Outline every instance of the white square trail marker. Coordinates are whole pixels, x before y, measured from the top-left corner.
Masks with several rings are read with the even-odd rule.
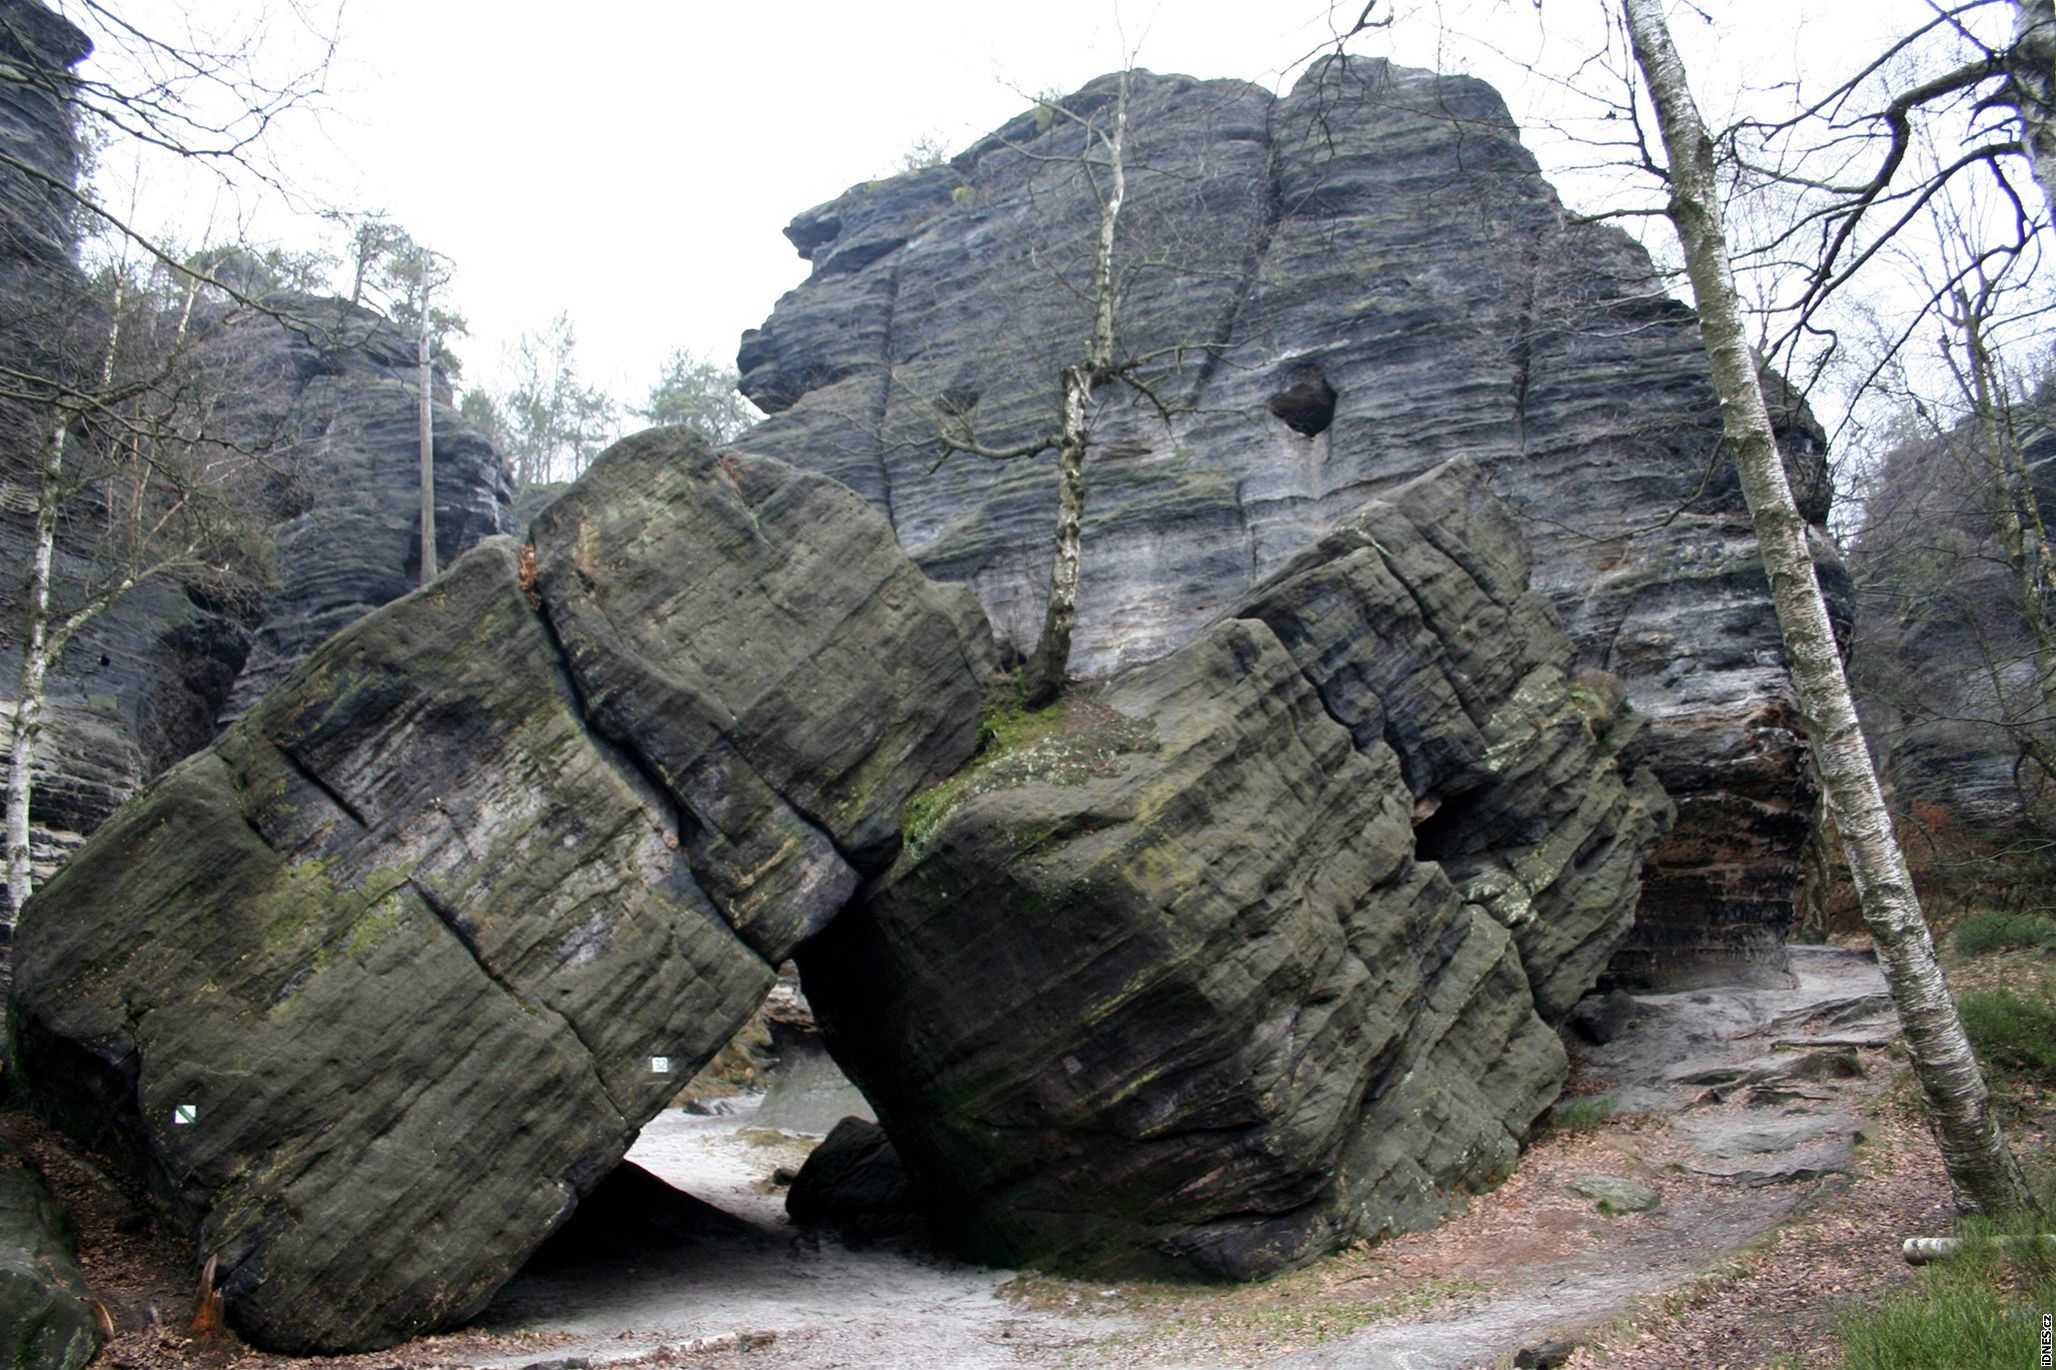
[[[173,1114],[173,1123],[177,1126],[193,1125],[197,1119],[197,1106],[193,1104],[180,1104],[175,1106]]]
[[[670,1058],[663,1056],[651,1056],[650,1061],[650,1067],[653,1074],[665,1074],[671,1072],[671,1065]]]

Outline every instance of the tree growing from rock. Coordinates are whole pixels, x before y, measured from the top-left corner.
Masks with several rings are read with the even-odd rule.
[[[982,440],[973,413],[978,398],[971,387],[952,384],[935,393],[906,391],[902,397],[924,416],[925,431],[940,461],[958,453],[994,462],[1016,462],[1052,454],[1058,504],[1051,536],[1052,558],[1041,628],[1020,672],[1020,701],[1031,710],[1054,702],[1065,685],[1077,612],[1089,455],[1100,442],[1103,422],[1122,402],[1139,401],[1167,418],[1170,407],[1153,386],[1151,370],[1170,355],[1218,345],[1195,338],[1164,348],[1138,349],[1128,332],[1123,308],[1136,272],[1177,268],[1167,244],[1134,247],[1124,221],[1135,165],[1131,133],[1132,64],[1114,75],[1111,91],[1090,87],[1073,97],[1041,96],[1035,107],[1036,140],[1004,143],[1014,157],[1065,173],[1083,190],[1093,213],[1090,235],[1079,259],[1067,261],[1054,244],[1030,254],[1051,282],[1051,293],[1074,306],[1079,323],[1070,355],[1059,361],[1050,388],[1050,414],[1019,440],[998,445]],[[956,193],[975,196],[975,187],[965,186]]]
[[[1670,195],[1666,209],[1681,244],[1723,418],[1723,427],[1754,522],[1792,673],[1832,815],[1842,837],[1863,914],[1878,951],[1941,1151],[1961,1203],[1976,1209],[2005,1212],[2026,1204],[2025,1181],[2001,1134],[1985,1083],[1942,974],[1857,715],[1807,542],[1806,523],[1797,510],[1776,442],[1729,256],[1714,143],[1694,101],[1659,0],[1622,0],[1627,32],[1655,112]]]

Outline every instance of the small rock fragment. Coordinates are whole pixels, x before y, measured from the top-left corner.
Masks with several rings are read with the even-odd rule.
[[[1613,1216],[1650,1211],[1659,1206],[1662,1197],[1654,1190],[1621,1177],[1596,1175],[1575,1179],[1568,1187],[1574,1194],[1593,1201],[1602,1215]]]

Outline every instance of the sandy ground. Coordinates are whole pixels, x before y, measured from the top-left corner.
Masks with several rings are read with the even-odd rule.
[[[665,1114],[629,1155],[652,1173],[755,1225],[753,1233],[649,1259],[517,1278],[481,1320],[492,1331],[549,1335],[550,1350],[493,1360],[496,1365],[542,1365],[574,1358],[597,1364],[683,1347],[694,1361],[743,1364],[774,1345],[783,1366],[1274,1366],[1425,1370],[1486,1365],[1553,1337],[1621,1318],[1638,1299],[1679,1289],[1847,1181],[1866,1122],[1865,1105],[1891,1071],[1880,1052],[1892,1035],[1882,980],[1867,953],[1796,948],[1791,989],[1707,991],[1641,998],[1639,1022],[1614,1042],[1584,1053],[1575,1087],[1609,1099],[1623,1118],[1591,1133],[1547,1138],[1530,1152],[1512,1181],[1436,1231],[1350,1254],[1252,1289],[1221,1291],[1142,1285],[1096,1286],[965,1267],[912,1249],[858,1249],[786,1226],[771,1173],[798,1165],[813,1137],[759,1127],[749,1101],[727,1118]],[[1661,1195],[1654,1212],[1607,1218],[1567,1186],[1593,1173],[1634,1180]]]

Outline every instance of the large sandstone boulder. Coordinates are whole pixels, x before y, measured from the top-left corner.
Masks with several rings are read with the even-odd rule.
[[[851,880],[892,860],[898,795],[947,775],[975,745],[977,686],[991,643],[967,595],[914,574],[879,516],[827,479],[754,459],[718,457],[677,429],[622,443],[564,503],[539,581],[527,549],[489,539],[437,580],[334,637],[206,750],[171,770],[107,823],[24,911],[12,1022],[18,1065],[35,1106],[125,1162],[219,1268],[231,1320],[259,1345],[298,1353],[373,1348],[472,1314],[618,1161],[643,1123],[731,1036],[773,983],[772,955],[803,927],[752,901],[736,856],[767,827],[779,844],[818,831]],[[849,655],[866,640],[894,646],[892,669],[859,673]]]
[[[1136,73],[1120,248],[1122,356],[1151,359],[1145,374],[1169,415],[1108,393],[1091,454],[1074,671],[1095,675],[1163,656],[1373,495],[1460,453],[1474,457],[1534,543],[1536,586],[1554,602],[1577,647],[1576,666],[1613,672],[1651,725],[1647,756],[1680,806],[1676,830],[1654,855],[1625,972],[1644,980],[1780,976],[1801,843],[1813,811],[1806,758],[1750,524],[1728,462],[1718,457],[1719,421],[1693,313],[1666,295],[1646,254],[1615,228],[1574,221],[1541,177],[1499,97],[1484,84],[1358,58],[1320,61],[1281,99],[1245,83]],[[1059,367],[1075,360],[1096,211],[1071,121],[1031,110],[943,165],[864,185],[795,219],[787,232],[813,271],[741,345],[742,389],[772,416],[741,440],[746,447],[830,471],[880,507],[923,568],[976,589],[1006,650],[1026,651],[1041,621],[1054,493],[1040,465],[955,458],[936,469],[938,425],[967,426],[994,448],[1049,429]],[[1819,432],[1801,411],[1782,422],[1808,517],[1827,515]],[[1115,88],[1105,77],[1065,101],[1074,112],[1104,108]]]
[[[1365,507],[1175,651],[1006,734],[1016,740],[913,805],[907,850],[863,900],[799,950],[801,977],[831,1049],[868,1096],[941,1233],[970,1255],[1098,1268],[1165,1266],[1230,1277],[1261,1276],[1356,1239],[1422,1226],[1508,1173],[1534,1120],[1558,1095],[1567,1063],[1551,1024],[1590,986],[1629,926],[1642,862],[1671,815],[1659,787],[1620,752],[1633,731],[1610,680],[1571,675],[1572,649],[1545,600],[1529,591],[1519,530],[1462,462]]]

